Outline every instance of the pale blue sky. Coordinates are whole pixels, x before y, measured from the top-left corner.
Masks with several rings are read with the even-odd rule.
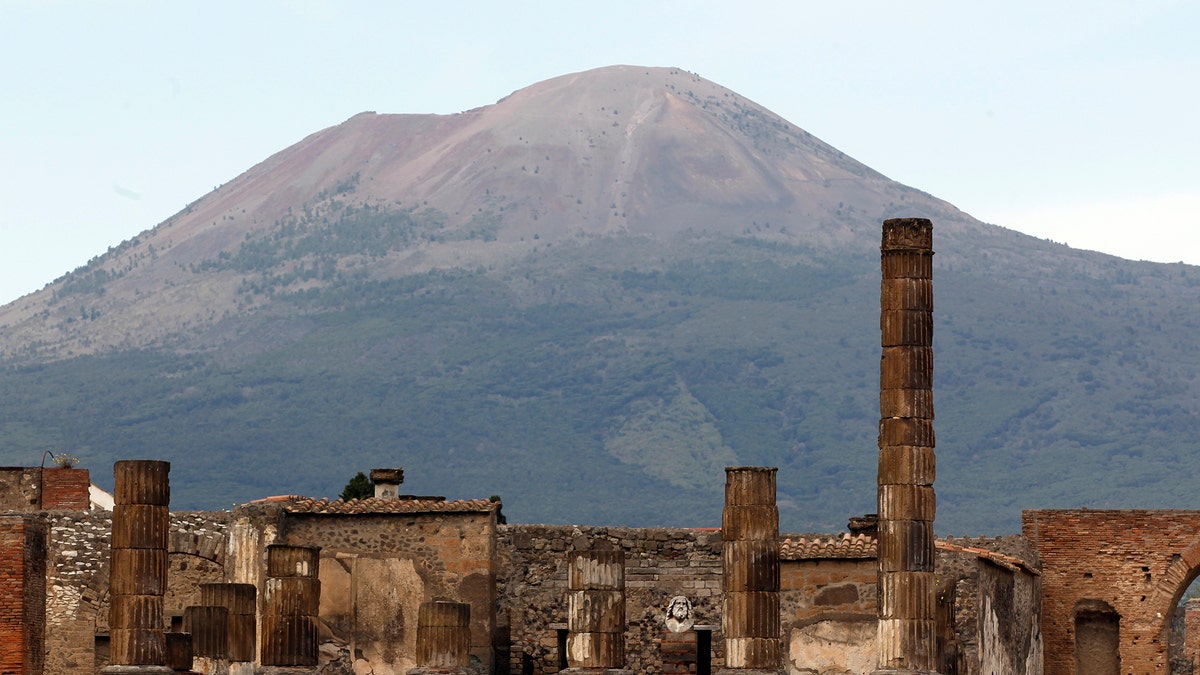
[[[383,2],[216,2],[0,0],[0,303],[32,291],[117,243],[155,225],[198,197],[302,137],[367,109],[385,113],[451,113],[491,103],[517,89],[560,74],[620,63],[685,68],[752,99],[890,177],[945,199],[983,220],[1058,241],[1128,257],[1200,264],[1200,24],[1200,3],[1176,2],[743,2]]]

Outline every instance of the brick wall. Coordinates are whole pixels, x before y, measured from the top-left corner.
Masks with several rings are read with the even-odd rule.
[[[1119,656],[1122,675],[1162,675],[1168,672],[1168,636],[1175,607],[1188,582],[1200,568],[1200,512],[1156,510],[1098,511],[1088,510],[1023,511],[1022,520],[1023,533],[1035,545],[1042,567],[1043,628],[1045,646],[1044,675],[1071,675],[1075,670],[1075,619],[1099,608],[1111,608],[1119,617]]]
[[[75,468],[1,467],[0,472],[0,510],[24,511],[47,510],[87,510],[90,506],[89,494],[90,478],[88,470]]]
[[[43,672],[45,651],[46,527],[42,519],[29,516],[2,516],[0,520],[0,675],[39,675]]]
[[[48,510],[87,510],[90,506],[89,492],[90,480],[89,471],[85,469],[69,468],[48,468],[41,471],[42,491],[42,508]]]

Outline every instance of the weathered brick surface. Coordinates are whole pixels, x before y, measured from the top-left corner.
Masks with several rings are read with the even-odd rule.
[[[0,467],[0,511],[69,510],[87,510],[89,506],[89,472],[85,469],[50,467]]]
[[[0,516],[0,673],[7,675],[40,675],[43,671],[44,658],[45,606],[46,524],[41,518],[29,516]]]
[[[42,473],[42,508],[46,510],[76,510],[83,511],[88,509],[90,505],[89,491],[90,481],[89,471],[85,469],[47,468]]]
[[[1023,512],[1023,533],[1035,546],[1041,562],[1046,675],[1071,675],[1074,671],[1076,609],[1100,602],[1112,607],[1120,617],[1119,658],[1123,675],[1162,675],[1168,672],[1168,637],[1175,606],[1200,563],[1200,511],[1139,510],[1107,511],[1079,510],[1038,510]]]

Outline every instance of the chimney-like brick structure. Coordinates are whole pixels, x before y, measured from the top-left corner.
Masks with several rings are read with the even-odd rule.
[[[101,672],[128,673],[173,673],[166,665],[166,650],[164,633],[163,602],[167,581],[167,550],[169,534],[169,462],[149,460],[123,460],[114,464],[115,504],[112,518],[109,606],[111,666]]]
[[[937,660],[936,639],[936,598],[934,521],[935,513],[934,477],[935,473],[932,386],[933,363],[932,224],[928,219],[904,218],[884,221],[881,250],[881,373],[878,490],[878,674],[936,673]]]
[[[776,467],[726,467],[725,502],[722,518],[723,556],[723,629],[725,644],[725,672],[782,673],[778,515],[776,503]]]
[[[623,669],[625,664],[624,638],[625,624],[625,560],[623,550],[606,551],[578,551],[570,554],[568,560],[568,607],[567,668],[564,672],[607,672]]]
[[[264,666],[317,666],[318,652],[317,619],[320,595],[319,566],[319,548],[278,545],[269,545],[267,549],[267,578],[263,594],[264,608],[262,627],[260,663]]]
[[[46,468],[41,470],[41,508],[47,510],[88,510],[90,506],[89,488],[90,484],[90,474],[88,470],[75,468]]]
[[[470,605],[466,603],[436,601],[422,603],[419,607],[416,640],[416,657],[417,667],[409,670],[409,675],[420,675],[426,673],[467,673],[470,662]]]
[[[404,472],[402,468],[375,468],[370,471],[370,479],[374,487],[374,497],[384,499],[396,499],[399,495],[399,486],[404,482]]]

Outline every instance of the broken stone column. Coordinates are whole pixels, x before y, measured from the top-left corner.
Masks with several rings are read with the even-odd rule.
[[[192,672],[193,656],[190,634],[182,632],[166,632],[165,636],[166,654],[166,666],[175,672]]]
[[[200,605],[225,607],[228,611],[228,659],[233,662],[249,662],[254,660],[256,642],[255,638],[256,588],[253,584],[235,583],[202,583],[200,587]]]
[[[267,577],[263,594],[264,606],[262,621],[261,653],[260,661],[263,666],[316,666],[318,657],[317,616],[319,608],[320,584],[318,577],[320,548],[277,545],[269,545],[267,549]]]
[[[884,221],[881,251],[881,373],[878,490],[878,618],[878,674],[936,673],[936,598],[934,521],[935,511],[934,479],[935,471],[932,388],[933,360],[932,224],[928,219],[904,218]]]
[[[185,609],[183,620],[183,630],[192,636],[192,646],[193,656],[211,661],[228,661],[228,636],[229,614],[227,608],[219,606],[190,606]]]
[[[164,627],[163,602],[167,580],[167,550],[169,534],[169,462],[125,459],[114,464],[115,487],[110,556],[110,606],[109,611],[111,666],[104,669],[104,673],[172,673],[166,665],[166,643]]]
[[[448,602],[425,602],[419,606],[416,648],[416,667],[409,670],[407,675],[423,675],[427,673],[468,673],[470,662],[470,605],[466,603]]]
[[[568,559],[568,604],[567,669],[560,672],[573,673],[622,671],[625,664],[624,636],[625,626],[625,563],[623,550],[607,551],[578,551],[571,553]]]
[[[753,672],[782,673],[780,633],[780,577],[778,531],[778,511],[776,505],[776,467],[726,467],[725,505],[722,516],[723,558],[723,629],[725,644],[725,672]]]

